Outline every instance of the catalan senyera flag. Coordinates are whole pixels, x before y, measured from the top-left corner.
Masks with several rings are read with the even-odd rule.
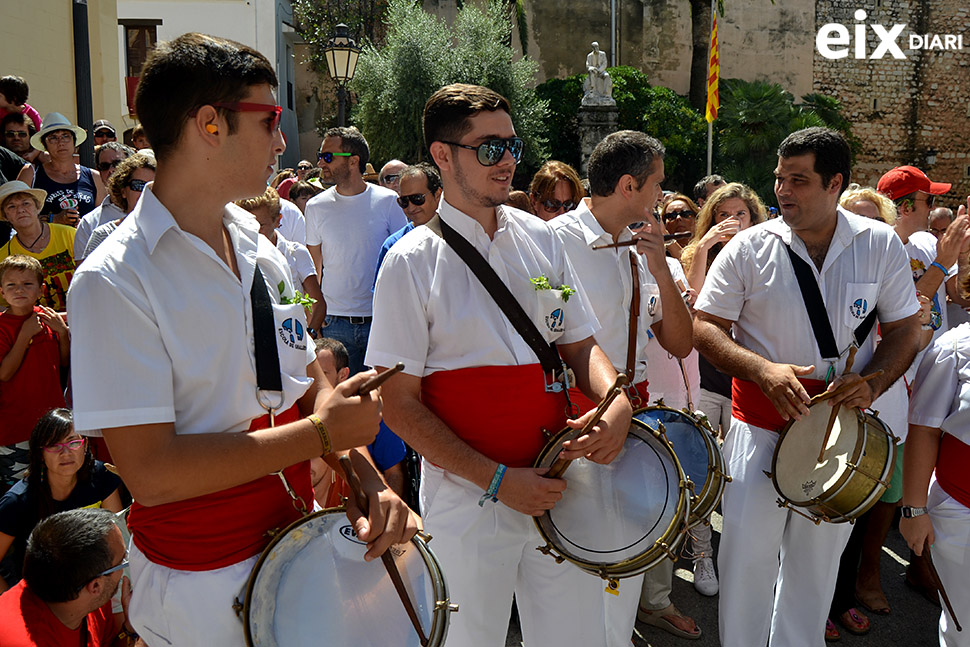
[[[706,120],[711,123],[716,119],[719,106],[718,81],[719,77],[719,57],[717,31],[716,16],[716,8],[712,12],[712,26],[710,44],[710,55],[708,69],[707,96],[706,109]]]

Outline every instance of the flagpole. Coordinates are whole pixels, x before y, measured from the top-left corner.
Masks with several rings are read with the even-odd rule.
[[[713,123],[708,121],[708,130],[707,153],[707,168],[706,175],[712,175],[712,163],[713,141]]]
[[[713,136],[713,120],[708,120],[707,162],[707,169],[706,173],[708,176],[712,174]],[[712,19],[709,32],[713,30],[716,12],[715,0],[711,0]],[[708,81],[709,83],[710,68],[711,50],[713,43],[709,37],[708,66]],[[710,100],[708,96],[708,101]]]

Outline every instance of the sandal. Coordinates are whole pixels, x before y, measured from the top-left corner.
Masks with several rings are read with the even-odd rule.
[[[849,633],[856,635],[863,635],[868,634],[871,628],[869,619],[855,608],[851,608],[839,616],[838,615],[837,620]]]
[[[826,620],[825,632],[824,637],[826,642],[834,642],[839,641],[841,637],[835,625],[830,618]]]
[[[891,612],[886,596],[881,590],[873,592],[863,592],[856,589],[855,600],[868,612],[878,615],[889,615]]]
[[[651,611],[642,607],[638,607],[637,619],[645,624],[657,627],[666,631],[678,637],[693,640],[699,639],[702,635],[702,631],[691,618],[682,614],[672,603],[665,608]],[[696,634],[680,628],[669,619],[675,617],[689,622],[695,626]]]

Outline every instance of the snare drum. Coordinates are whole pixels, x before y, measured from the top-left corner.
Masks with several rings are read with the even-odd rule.
[[[667,558],[674,559],[684,537],[690,504],[684,473],[668,442],[642,422],[634,419],[621,453],[607,466],[583,458],[572,462],[565,476],[568,484],[561,500],[550,510],[535,519],[538,530],[548,544],[538,549],[560,561],[568,560],[583,570],[609,581],[611,588],[616,588],[618,579],[640,574]],[[555,461],[573,430],[567,428],[553,438],[538,457],[535,467],[548,468]]]
[[[242,611],[246,642],[251,647],[295,647],[321,643],[365,647],[393,645],[420,647],[419,638],[380,559],[364,562],[365,543],[357,539],[343,508],[332,508],[303,517],[278,534],[261,555],[249,579]],[[444,643],[450,614],[455,608],[450,602],[446,583],[438,561],[421,536],[417,534],[409,543],[392,546],[391,551],[431,647],[438,647]]]
[[[688,413],[670,408],[658,401],[657,405],[638,410],[633,414],[634,418],[646,424],[649,428],[659,430],[662,423],[665,436],[671,444],[676,455],[692,488],[689,523],[692,528],[705,521],[715,509],[721,500],[726,482],[731,479],[727,476],[723,455],[714,435],[701,421]]]
[[[770,476],[780,497],[779,506],[788,507],[818,523],[825,521],[833,523],[852,521],[866,512],[878,501],[888,487],[895,465],[896,439],[888,428],[876,415],[853,408],[842,407],[834,424],[822,462],[816,462],[832,409],[819,403],[809,407],[809,415],[798,421],[791,421],[782,429],[774,454]],[[791,507],[807,508],[808,514]]]

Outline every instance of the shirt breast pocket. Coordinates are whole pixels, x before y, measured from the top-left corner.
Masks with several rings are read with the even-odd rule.
[[[537,326],[547,341],[552,342],[559,338],[565,332],[565,318],[566,312],[561,291],[545,289],[536,291],[536,296],[538,307],[538,317]]]
[[[273,304],[276,341],[282,374],[298,378],[306,376],[307,354],[307,347],[310,339],[307,330],[305,309],[301,304]]]
[[[859,326],[862,322],[876,307],[876,302],[878,295],[878,283],[847,283],[843,308],[843,319],[846,326],[853,330]]]

